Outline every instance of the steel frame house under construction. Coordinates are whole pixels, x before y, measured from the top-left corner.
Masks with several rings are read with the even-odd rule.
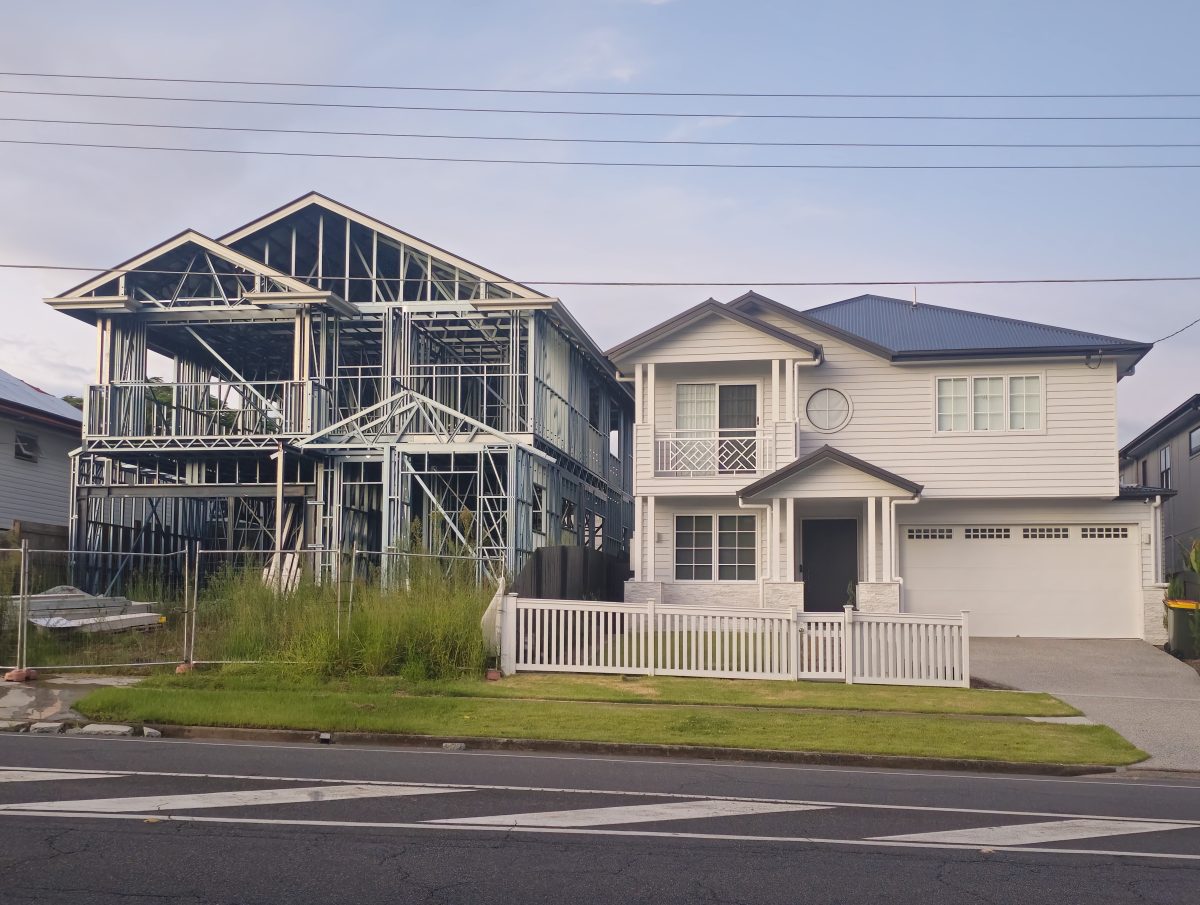
[[[512,573],[538,545],[579,544],[621,553],[631,529],[632,398],[605,357],[561,303],[313,192],[215,240],[188,230],[47,302],[58,310],[98,327],[98,379],[85,396],[83,443],[73,463],[73,549],[99,553],[170,552],[195,542],[209,548],[281,554],[308,549],[460,553],[502,563]],[[148,379],[148,352],[174,363],[169,381]]]

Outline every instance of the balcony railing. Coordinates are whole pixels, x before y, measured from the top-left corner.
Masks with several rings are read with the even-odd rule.
[[[331,402],[325,387],[313,381],[258,381],[242,382],[214,381],[199,383],[173,383],[139,382],[96,385],[89,388],[87,435],[98,438],[261,438],[307,434],[323,428]]]
[[[655,436],[655,475],[690,477],[753,474],[770,470],[770,442],[766,432],[749,430],[679,430],[657,432]]]

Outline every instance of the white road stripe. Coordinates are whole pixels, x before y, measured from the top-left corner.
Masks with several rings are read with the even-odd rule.
[[[1185,824],[1170,822],[1080,818],[1045,822],[876,837],[880,840],[958,844],[988,846],[998,845],[1005,846],[1028,845],[1066,840],[1177,830],[1200,827],[1200,824]]]
[[[510,827],[506,832],[527,834],[648,838],[654,839],[791,844],[835,846],[857,848],[905,848],[972,852],[977,846],[941,843],[862,839],[845,839],[802,836],[774,836],[675,832],[650,830],[594,828]],[[14,812],[12,816],[28,817],[37,816],[60,819],[66,817],[129,820],[159,819],[163,822],[278,827],[303,827],[322,830],[334,827],[375,831],[386,830],[481,832],[500,832],[502,827],[455,824],[336,821],[261,818],[219,817],[192,815],[120,814],[43,812]],[[993,851],[1041,856],[1055,854],[1200,862],[1200,854],[1067,848],[996,846]]]
[[[24,782],[91,779],[111,778],[126,775],[121,773],[81,773],[61,771],[31,770],[17,770],[0,768],[0,783],[11,782]]]
[[[63,801],[37,802],[0,805],[0,811],[11,811],[113,813],[270,805],[289,803],[334,801],[339,800],[449,793],[456,790],[443,788],[391,786],[367,784],[256,790],[245,790],[210,793]]]
[[[530,826],[572,828],[759,814],[823,809],[810,805],[761,802],[740,802],[724,800],[701,800],[639,805],[513,814],[465,818],[451,818],[428,821],[437,824],[447,823],[502,827]]]

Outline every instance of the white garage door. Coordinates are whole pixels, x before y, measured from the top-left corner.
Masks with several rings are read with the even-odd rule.
[[[978,526],[905,526],[901,528],[901,574],[904,579],[904,611],[939,615],[969,609],[971,635],[1009,637],[1131,638],[1140,636],[1140,533],[1135,525],[1088,525],[1068,524],[1049,526],[996,525]]]

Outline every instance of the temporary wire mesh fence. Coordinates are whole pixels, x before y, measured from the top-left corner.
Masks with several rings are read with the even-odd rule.
[[[196,549],[169,554],[146,554],[27,550],[0,550],[0,667],[27,666],[49,670],[167,666],[190,662],[205,664],[266,663],[288,664],[321,674],[405,674],[417,678],[439,678],[483,669],[487,655],[480,622],[504,563],[470,556],[312,549],[285,553]]]
[[[111,667],[143,667],[181,663],[185,650],[188,557],[184,551],[168,554],[46,550],[24,550],[23,557],[25,595],[22,600],[23,617],[18,635],[20,666],[59,670]]]

